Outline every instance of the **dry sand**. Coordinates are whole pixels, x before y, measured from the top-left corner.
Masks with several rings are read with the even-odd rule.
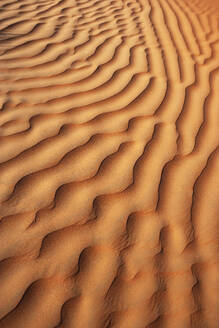
[[[0,1],[0,187],[0,328],[219,328],[219,68],[219,4],[214,0],[6,0]]]

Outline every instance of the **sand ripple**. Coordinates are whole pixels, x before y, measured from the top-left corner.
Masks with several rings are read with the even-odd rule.
[[[218,328],[219,251],[218,246],[219,223],[218,219],[219,207],[219,113],[218,109],[219,77],[219,6],[216,0],[1,0],[0,7],[0,199],[0,328]]]

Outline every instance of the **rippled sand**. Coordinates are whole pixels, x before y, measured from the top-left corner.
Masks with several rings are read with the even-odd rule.
[[[0,328],[219,328],[219,76],[219,3],[214,0],[0,0],[0,253]]]

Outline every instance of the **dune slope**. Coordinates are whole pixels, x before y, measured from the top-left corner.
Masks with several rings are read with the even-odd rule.
[[[219,6],[216,0],[0,0],[0,252],[0,328],[219,328],[219,323],[219,116],[218,100],[219,90]]]

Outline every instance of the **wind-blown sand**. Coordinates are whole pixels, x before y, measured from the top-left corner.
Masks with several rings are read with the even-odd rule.
[[[0,200],[0,328],[219,328],[219,79],[219,4],[214,0],[0,0],[0,11]]]

